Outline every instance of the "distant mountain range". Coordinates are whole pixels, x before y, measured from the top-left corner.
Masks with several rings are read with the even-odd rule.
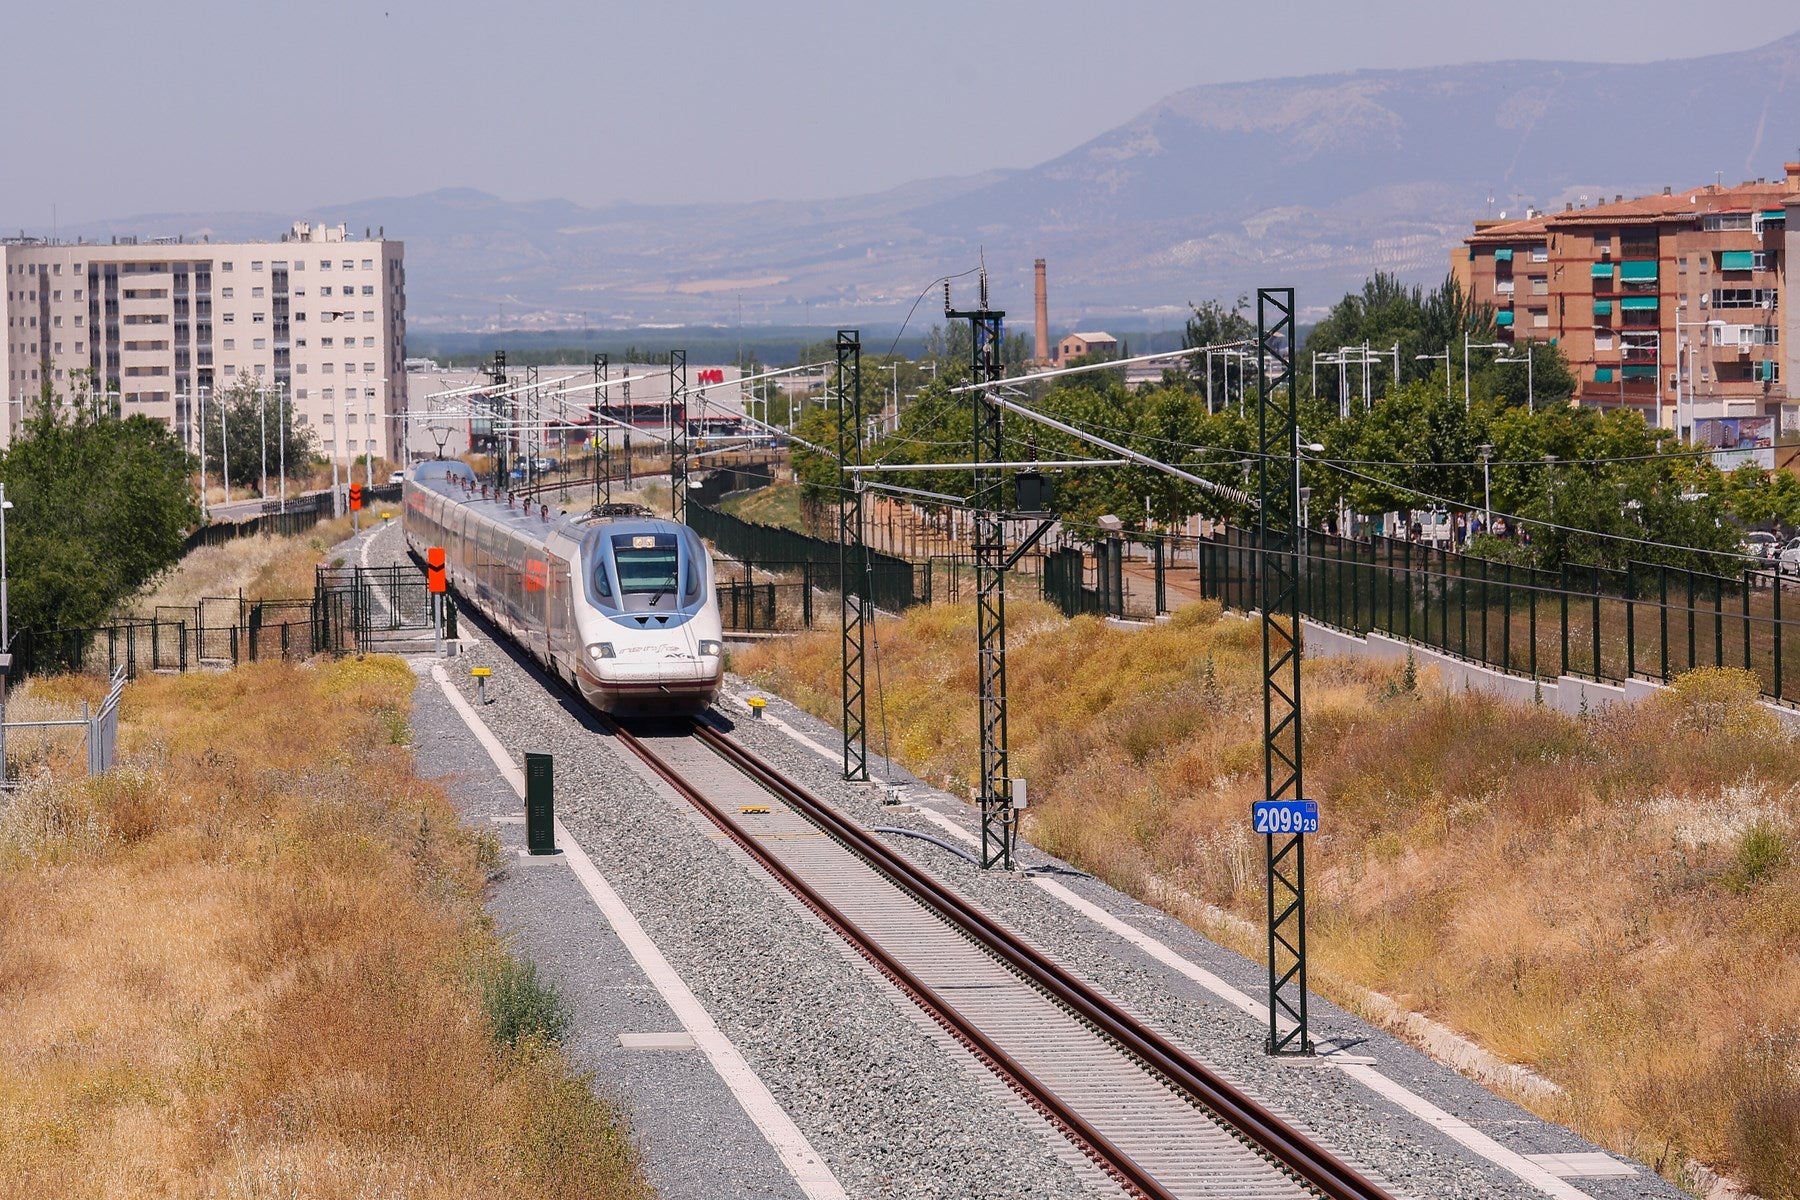
[[[1102,321],[1178,323],[1188,302],[1233,298],[1260,285],[1297,285],[1302,309],[1317,312],[1379,268],[1428,284],[1446,273],[1449,253],[1479,218],[1707,182],[1779,175],[1784,160],[1800,156],[1800,33],[1749,51],[1636,66],[1527,61],[1332,75],[1199,87],[1172,94],[1127,123],[1035,168],[921,181],[878,194],[805,202],[587,208],[561,199],[515,203],[464,187],[325,207],[303,215],[357,228],[380,226],[407,243],[409,322],[422,329],[630,328],[671,324],[894,323],[932,279],[987,261],[996,302],[1018,322],[1030,320],[1032,259],[1049,260],[1052,320],[1059,329]],[[91,238],[122,234],[266,238],[285,230],[294,216],[254,213],[144,215],[72,231]],[[928,296],[920,314],[940,311]]]

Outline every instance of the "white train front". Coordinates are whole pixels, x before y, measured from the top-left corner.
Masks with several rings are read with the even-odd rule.
[[[487,496],[466,463],[428,461],[411,470],[403,488],[404,527],[409,546],[423,558],[429,546],[444,546],[449,582],[464,602],[473,605],[554,673],[572,682],[587,701],[605,712],[623,714],[700,712],[713,700],[722,676],[722,630],[711,560],[699,538],[684,525],[651,517],[641,508],[608,515],[565,516]]]

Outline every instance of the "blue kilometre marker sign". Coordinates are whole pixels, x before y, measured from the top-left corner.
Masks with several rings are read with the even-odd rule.
[[[1254,833],[1267,835],[1317,833],[1319,828],[1319,808],[1317,800],[1283,800],[1252,803],[1252,812]]]

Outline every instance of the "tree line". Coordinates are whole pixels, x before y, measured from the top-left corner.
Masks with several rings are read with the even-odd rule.
[[[1748,465],[1728,474],[1631,410],[1569,406],[1577,383],[1555,343],[1516,341],[1498,348],[1493,309],[1473,304],[1452,277],[1429,291],[1377,274],[1359,291],[1345,295],[1307,335],[1294,358],[1302,445],[1302,480],[1315,526],[1338,514],[1403,515],[1429,510],[1503,513],[1531,538],[1476,538],[1469,551],[1553,568],[1564,561],[1618,567],[1630,560],[1727,571],[1744,528],[1800,524],[1800,479]],[[1256,363],[1233,356],[1230,346],[1254,352],[1255,328],[1243,297],[1231,306],[1212,300],[1192,307],[1183,346],[1229,348],[1190,355],[1152,387],[1131,391],[1118,371],[1104,370],[1024,386],[1034,409],[1222,485],[1254,491],[1257,446]],[[1075,529],[1111,513],[1133,532],[1178,528],[1193,514],[1244,522],[1253,515],[1241,503],[1149,468],[1135,466],[1056,472],[1055,511]],[[934,378],[921,379],[895,430],[877,436],[865,452],[869,462],[967,462],[972,447],[975,401],[951,390],[969,377],[964,336],[962,360],[946,357]],[[1007,458],[1019,460],[1108,457],[1068,435],[1009,415],[1006,419]],[[839,482],[835,458],[796,448],[796,468],[811,501],[832,499]],[[905,484],[962,498],[973,484],[967,471],[910,474]],[[824,448],[836,446],[836,409],[818,406],[799,422],[800,435]],[[865,364],[864,411],[878,407]]]

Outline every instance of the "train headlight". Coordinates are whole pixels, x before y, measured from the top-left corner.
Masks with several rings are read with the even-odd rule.
[[[586,646],[586,650],[590,659],[597,662],[603,659],[611,659],[616,657],[614,646],[610,643],[592,643]]]
[[[698,647],[700,655],[704,657],[719,657],[722,652],[722,646],[719,641],[711,640],[701,640]]]

